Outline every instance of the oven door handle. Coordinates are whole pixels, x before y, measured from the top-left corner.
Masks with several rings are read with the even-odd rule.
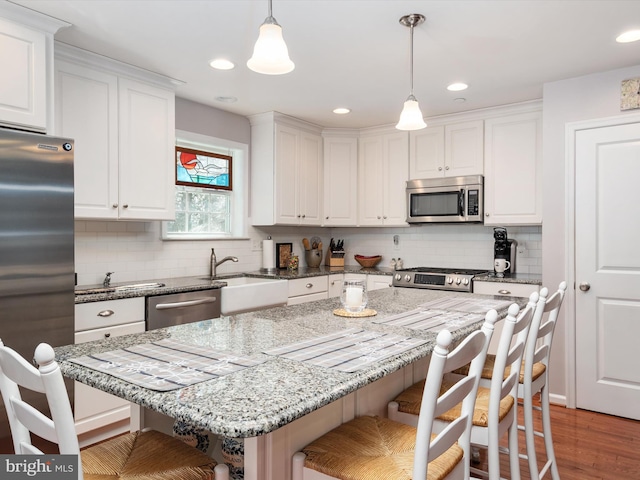
[[[218,297],[208,297],[189,301],[170,303],[165,303],[156,305],[156,310],[164,310],[180,308],[201,305],[216,302]]]
[[[458,199],[459,206],[458,204],[459,210],[459,216],[464,217],[465,215],[465,189],[461,189],[459,193],[459,201]]]

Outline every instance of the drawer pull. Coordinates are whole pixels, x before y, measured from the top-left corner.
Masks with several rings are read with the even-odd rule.
[[[155,306],[156,310],[165,310],[193,306],[216,302],[218,297],[209,297],[188,301],[169,303],[159,304]]]
[[[510,290],[502,289],[498,291],[499,294],[506,295],[511,294]]]
[[[105,338],[109,338],[111,335],[110,333],[105,333],[104,336]]]
[[[111,310],[103,310],[98,313],[97,316],[102,317],[108,317],[114,315],[115,312]]]
[[[306,286],[306,288],[312,288],[313,286],[313,284],[311,283],[307,283]]]

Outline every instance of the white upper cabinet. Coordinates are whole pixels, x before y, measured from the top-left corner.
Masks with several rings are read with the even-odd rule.
[[[408,175],[409,141],[407,132],[395,132],[361,136],[359,143],[358,181],[359,200],[358,205],[358,224],[362,226],[407,226],[406,219],[406,201],[405,194]]]
[[[170,220],[174,218],[175,198],[175,95],[168,78],[164,87],[155,76],[148,81],[138,75],[129,77],[123,64],[112,64],[107,59],[66,47],[56,49],[56,134],[75,139],[74,173],[75,183],[75,218],[125,220]]]
[[[250,116],[252,129],[251,138],[251,200],[253,225],[309,225],[320,226],[322,222],[322,193],[323,165],[322,158],[323,146],[319,127],[273,112]]]
[[[358,139],[357,134],[346,135],[328,134],[323,134],[324,146],[324,218],[323,225],[328,226],[355,226],[357,222],[357,184]]]
[[[542,223],[542,111],[534,111],[487,119],[485,123],[485,225],[533,225]]]
[[[422,130],[410,132],[410,179],[421,179],[483,174],[483,121],[478,119],[473,121],[443,125],[430,126]]]
[[[59,28],[69,26],[69,24],[8,2],[1,2],[0,7],[0,63],[2,70],[0,85],[0,125],[17,127],[23,129],[41,132],[49,132],[52,113],[51,98],[53,63],[53,35]]]

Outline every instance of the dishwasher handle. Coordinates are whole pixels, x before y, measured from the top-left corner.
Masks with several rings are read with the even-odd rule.
[[[156,310],[166,310],[193,306],[206,304],[213,303],[217,301],[217,297],[208,297],[192,300],[179,302],[169,303],[165,303],[159,304],[155,306]]]

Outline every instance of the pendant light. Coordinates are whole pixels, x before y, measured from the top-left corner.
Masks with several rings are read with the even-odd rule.
[[[294,63],[290,60],[287,47],[282,36],[282,28],[272,15],[272,1],[268,0],[268,16],[260,27],[260,32],[259,37],[254,46],[253,56],[247,61],[247,67],[258,73],[270,75],[276,75],[290,73],[295,67]]]
[[[421,24],[425,21],[425,17],[420,14],[410,14],[400,18],[399,23],[410,28],[411,49],[410,52],[410,94],[405,103],[396,128],[400,130],[418,130],[426,127],[418,102],[413,93],[413,34],[414,26]]]

